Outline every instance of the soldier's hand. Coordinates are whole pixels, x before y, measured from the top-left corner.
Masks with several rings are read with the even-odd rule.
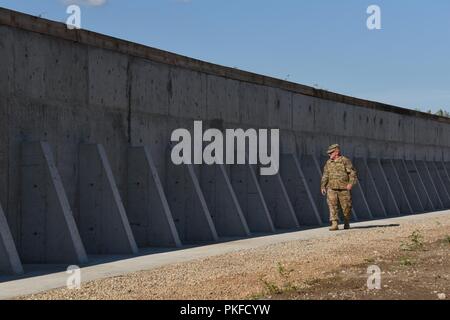
[[[352,190],[353,185],[352,184],[348,184],[346,187],[347,190],[350,191]]]
[[[327,192],[325,188],[322,188],[321,191],[322,195],[324,195],[325,196]]]

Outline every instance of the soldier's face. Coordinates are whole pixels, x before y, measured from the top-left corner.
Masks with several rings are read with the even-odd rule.
[[[334,160],[334,159],[338,158],[340,154],[340,150],[338,149],[334,150],[330,155],[330,159]]]

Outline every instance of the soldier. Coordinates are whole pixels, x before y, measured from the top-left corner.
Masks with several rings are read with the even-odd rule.
[[[350,225],[349,221],[351,216],[352,206],[351,190],[357,182],[357,173],[351,161],[340,154],[340,147],[337,143],[328,147],[328,154],[330,158],[326,163],[321,181],[321,190],[322,194],[327,196],[327,202],[329,207],[331,226],[330,231],[334,231],[339,230],[338,223],[339,218],[338,216],[339,206],[341,207],[344,217],[344,229],[349,229]]]

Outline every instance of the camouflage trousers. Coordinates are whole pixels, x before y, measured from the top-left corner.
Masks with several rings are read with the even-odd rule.
[[[329,207],[330,217],[330,221],[339,221],[339,209],[340,207],[345,218],[349,219],[351,218],[352,204],[352,200],[351,191],[345,190],[339,190],[327,189],[327,202]]]

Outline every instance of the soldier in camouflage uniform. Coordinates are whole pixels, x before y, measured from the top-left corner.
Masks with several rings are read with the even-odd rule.
[[[336,144],[329,146],[328,153],[330,159],[326,163],[321,181],[321,190],[322,194],[327,196],[327,202],[329,207],[331,226],[330,231],[335,231],[339,229],[338,224],[339,216],[338,218],[339,206],[341,207],[344,217],[344,229],[349,229],[350,225],[349,221],[351,216],[352,208],[352,202],[351,191],[353,187],[357,182],[357,174],[350,159],[345,157],[340,154],[340,146]]]

